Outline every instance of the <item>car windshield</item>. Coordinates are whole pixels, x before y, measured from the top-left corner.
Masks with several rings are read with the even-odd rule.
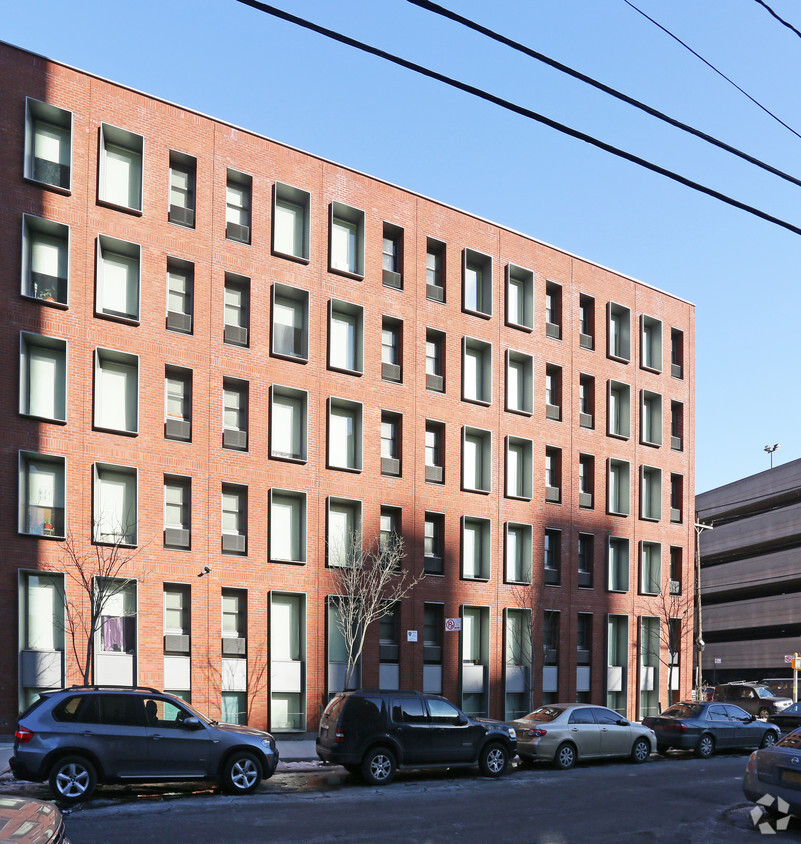
[[[542,722],[549,722],[554,720],[564,712],[564,707],[554,706],[543,706],[525,716],[523,720],[528,720]]]
[[[801,714],[801,702],[792,705],[785,709],[782,714],[792,714],[796,715]]]
[[[692,703],[680,703],[669,708],[662,713],[662,717],[677,718],[697,718],[703,709],[703,705]]]
[[[771,689],[764,687],[755,687],[755,691],[760,698],[766,698],[777,697]]]

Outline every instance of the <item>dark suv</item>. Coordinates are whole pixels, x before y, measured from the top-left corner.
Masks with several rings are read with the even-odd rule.
[[[766,686],[758,683],[729,683],[715,687],[714,700],[735,704],[756,717],[766,719],[781,712],[793,703],[792,698],[779,696]]]
[[[15,778],[49,783],[54,796],[70,804],[90,797],[97,783],[215,779],[231,794],[246,794],[256,789],[262,779],[272,776],[279,760],[275,741],[269,733],[236,725],[222,724],[206,718],[178,697],[149,688],[74,687],[60,691],[43,693],[19,718],[10,765]]]
[[[484,776],[495,777],[502,775],[516,752],[516,733],[508,725],[492,720],[470,718],[443,697],[411,691],[382,691],[361,690],[337,694],[328,704],[322,716],[316,743],[317,754],[323,761],[342,765],[351,773],[360,774],[371,784],[390,783],[398,768],[424,768],[469,766],[478,765]]]

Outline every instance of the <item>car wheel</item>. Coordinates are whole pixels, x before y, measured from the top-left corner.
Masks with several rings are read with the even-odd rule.
[[[763,707],[758,710],[757,716],[759,719],[763,719],[767,720],[770,716],[770,712],[768,708]]]
[[[664,756],[669,751],[670,747],[664,744],[657,744],[657,753]]]
[[[489,777],[499,777],[506,771],[509,760],[509,753],[506,747],[499,743],[489,743],[482,748],[479,758],[479,765],[482,775]]]
[[[247,794],[252,792],[256,789],[263,778],[262,766],[258,758],[252,753],[241,751],[237,751],[230,756],[226,762],[223,770],[222,785],[224,790],[231,794]]]
[[[49,778],[49,783],[52,793],[60,800],[66,803],[72,804],[89,798],[94,791],[97,781],[95,766],[82,756],[67,756],[58,760],[51,768]]]
[[[577,754],[575,746],[569,742],[565,742],[558,747],[553,761],[555,766],[560,769],[565,770],[572,768],[575,763],[577,758]]]
[[[630,756],[631,761],[638,764],[643,763],[647,760],[651,752],[651,747],[648,741],[643,738],[639,738],[633,745]]]
[[[384,785],[389,783],[394,777],[396,770],[396,762],[392,753],[384,747],[378,747],[369,751],[362,762],[361,771],[363,778],[369,783],[375,785]]]
[[[709,734],[703,734],[700,738],[695,750],[696,755],[701,758],[708,758],[713,754],[715,745],[714,738]]]
[[[764,748],[773,747],[778,740],[778,734],[772,730],[768,730],[763,736],[760,744],[760,748]]]

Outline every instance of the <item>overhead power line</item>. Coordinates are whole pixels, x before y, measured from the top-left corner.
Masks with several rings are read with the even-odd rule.
[[[408,60],[400,57],[257,0],[237,0],[253,8],[383,59],[468,93],[547,126],[668,178],[690,188],[800,235],[801,228],[791,223],[687,178],[675,172],[558,122],[527,108]]]
[[[625,3],[660,29],[672,38],[735,88],[759,108],[796,136],[801,138],[801,134],[794,129],[763,105],[736,83],[697,52],[665,27],[640,9],[629,0],[624,0]]]
[[[782,18],[763,0],[755,0],[758,4],[762,6],[778,21],[798,36],[801,37],[801,32],[788,22]]]
[[[452,20],[522,53],[610,95],[658,119],[695,136],[793,184],[801,187],[801,179],[785,172],[704,132],[667,115],[660,111],[587,75],[484,26],[451,10],[429,0],[407,0],[412,4]]]

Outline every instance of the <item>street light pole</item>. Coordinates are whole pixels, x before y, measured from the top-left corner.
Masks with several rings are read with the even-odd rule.
[[[776,450],[780,447],[780,443],[777,443],[772,446],[768,445],[765,446],[764,449],[770,456],[770,468],[773,469],[773,455]]]
[[[705,645],[702,634],[701,576],[700,553],[700,535],[702,531],[714,529],[712,525],[699,522],[697,516],[694,523],[695,537],[695,563],[696,585],[695,597],[696,607],[696,636],[695,640],[696,652],[696,699],[701,701],[701,691],[702,655]]]

